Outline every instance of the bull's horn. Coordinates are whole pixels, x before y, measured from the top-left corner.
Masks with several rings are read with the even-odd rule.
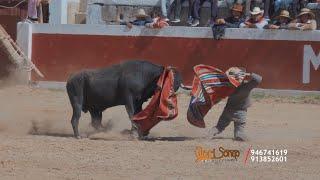
[[[186,86],[182,84],[180,84],[179,89],[177,91],[178,94],[185,94],[189,96],[190,96],[192,87],[190,86]]]
[[[182,89],[190,91],[192,90],[192,86],[187,86],[182,83],[181,82],[180,86]]]

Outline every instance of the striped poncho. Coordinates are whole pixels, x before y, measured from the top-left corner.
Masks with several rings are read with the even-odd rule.
[[[194,69],[195,74],[192,86],[191,98],[187,114],[187,118],[189,122],[193,125],[201,128],[205,128],[204,117],[210,109],[222,99],[230,95],[234,92],[235,88],[241,84],[233,78],[228,76],[222,71],[217,68],[211,66],[203,65],[196,65]]]

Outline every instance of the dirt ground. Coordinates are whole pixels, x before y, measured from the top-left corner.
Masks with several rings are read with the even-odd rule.
[[[152,130],[150,135],[153,141],[135,141],[120,132],[131,127],[124,108],[117,107],[106,110],[103,115],[103,124],[108,128],[103,132],[95,132],[90,126],[90,118],[88,114],[83,114],[80,121],[80,132],[85,138],[79,140],[72,138],[72,131],[70,121],[72,111],[65,91],[40,89],[35,89],[24,86],[0,87],[0,179],[30,179],[34,180],[51,179],[151,179],[212,179],[216,178],[235,179],[319,179],[320,175],[320,104],[295,103],[284,101],[276,101],[271,98],[257,98],[248,112],[247,127],[248,142],[237,142],[232,140],[233,134],[233,125],[229,126],[225,131],[216,138],[211,140],[205,138],[207,130],[215,124],[226,102],[219,103],[205,118],[207,129],[200,129],[190,125],[185,118],[189,99],[186,95],[179,95],[179,116],[174,121],[162,122]],[[274,162],[260,163],[251,162],[250,157],[245,164],[246,151],[251,147],[255,149],[288,149],[287,162],[278,163]],[[214,160],[210,162],[196,162],[195,150],[199,146],[207,150],[221,147],[240,151],[240,157],[236,160]]]

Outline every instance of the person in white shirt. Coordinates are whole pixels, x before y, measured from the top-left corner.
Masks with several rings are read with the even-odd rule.
[[[244,22],[240,24],[240,28],[252,28],[263,29],[268,23],[268,22],[263,16],[263,11],[258,7],[254,7],[253,11],[250,12],[250,18]]]

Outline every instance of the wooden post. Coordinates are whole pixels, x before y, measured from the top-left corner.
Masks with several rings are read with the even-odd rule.
[[[4,47],[4,50],[8,56],[10,60],[20,68],[24,69],[27,71],[35,70],[36,74],[43,78],[44,76],[40,71],[32,62],[30,59],[28,59],[21,49],[13,40],[10,36],[0,24],[0,47]]]

